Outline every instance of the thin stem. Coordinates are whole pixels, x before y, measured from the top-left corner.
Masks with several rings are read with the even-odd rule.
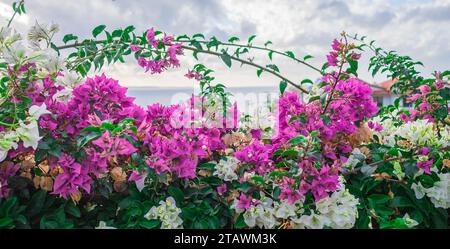
[[[260,69],[263,71],[267,72],[274,75],[282,80],[295,87],[304,93],[308,93],[308,91],[294,83],[294,82],[281,75],[275,71],[262,66],[257,64],[250,61],[244,60],[240,58],[230,55],[229,55],[231,59],[243,63],[241,64],[246,64]],[[222,54],[220,53],[208,50],[200,50],[189,46],[183,45],[182,48],[185,49],[193,51],[199,53],[211,54],[212,55],[221,56]],[[60,46],[56,48],[59,50],[73,48],[83,45],[82,43],[74,42],[76,43]],[[94,42],[98,44],[105,42],[105,40],[98,40]]]
[[[7,27],[11,27],[10,26],[13,20],[18,12],[19,9],[20,11],[20,6],[24,4],[24,0],[21,0],[18,5],[9,21],[8,22]]]
[[[6,126],[9,127],[13,127],[16,125],[12,124],[6,123],[0,121],[0,125]]]
[[[229,55],[231,59],[243,63],[241,64],[246,64],[255,67],[272,74],[276,76],[286,82],[295,87],[304,93],[308,93],[308,91],[304,89],[285,77],[274,71],[260,65],[254,63],[250,61],[244,60],[240,58],[233,56]],[[208,50],[201,50],[191,47],[183,45],[182,48],[185,49],[193,51],[199,53],[211,54],[212,55],[221,56],[222,54],[221,53]]]
[[[253,49],[262,50],[270,52],[287,57],[312,69],[318,72],[322,75],[326,74],[320,69],[310,64],[303,60],[297,59],[299,58],[292,57],[285,53],[280,52],[266,47],[254,46],[245,45],[232,43],[228,43],[220,42],[220,45],[229,46],[241,47]],[[187,40],[183,41],[179,41],[179,42],[184,43],[192,42],[193,40]],[[195,40],[196,42],[203,43],[209,43],[206,41],[199,41]]]
[[[82,46],[83,44],[84,43],[80,43],[77,41],[75,42],[74,43],[60,46],[57,47],[58,50],[62,50],[71,48],[75,48],[79,46]],[[100,44],[106,42],[106,40],[98,40],[94,41],[96,44]]]
[[[342,60],[339,68],[339,72],[338,72],[337,76],[333,76],[335,80],[335,81],[332,87],[328,101],[327,101],[325,106],[322,112],[323,115],[327,110],[329,106],[333,99],[333,96],[335,92],[335,89],[339,81],[340,75],[341,77],[343,67],[346,61]],[[344,36],[345,42],[345,47],[347,47],[348,43],[346,36]]]

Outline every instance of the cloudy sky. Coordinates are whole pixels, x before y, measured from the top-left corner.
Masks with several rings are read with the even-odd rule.
[[[134,25],[138,31],[143,31],[150,27],[155,27],[170,34],[185,34],[203,33],[207,36],[216,36],[220,39],[226,39],[231,36],[238,36],[245,40],[249,35],[257,34],[256,42],[262,44],[268,39],[274,43],[273,47],[283,51],[290,50],[299,56],[310,54],[316,57],[310,61],[316,65],[322,65],[332,40],[344,30],[352,34],[357,33],[376,40],[381,47],[409,55],[425,64],[424,72],[429,73],[434,70],[442,70],[450,68],[450,0],[347,0],[307,0],[303,1],[285,0],[186,0],[182,1],[138,0],[78,0],[74,1],[46,0],[26,1],[27,15],[17,19],[15,24],[18,29],[22,29],[33,24],[36,20],[43,23],[55,22],[60,25],[61,31],[56,40],[60,42],[64,34],[72,33],[82,37],[89,37],[93,27],[103,23],[110,29]],[[156,76],[144,74],[132,61],[104,69],[107,74],[120,80],[121,84],[128,86],[164,86],[168,87],[187,86],[196,84],[182,76],[195,62],[187,51],[181,68]],[[279,81],[275,78],[267,75],[259,79],[253,68],[234,66],[233,70],[226,68],[218,58],[200,56],[200,60],[216,71],[217,80],[230,86],[277,86]],[[298,81],[304,78],[317,78],[317,74],[301,65],[275,58],[283,73],[293,80]],[[0,0],[0,15],[3,20],[9,17],[11,13],[9,5],[13,2]],[[361,77],[370,82],[381,81],[381,77],[374,79],[370,77],[366,70],[361,70]],[[257,56],[256,62],[268,63]],[[261,58],[266,57],[265,53],[260,55]]]

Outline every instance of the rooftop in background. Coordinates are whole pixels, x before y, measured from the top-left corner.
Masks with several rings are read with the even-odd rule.
[[[387,81],[382,81],[384,82],[374,84],[375,86],[379,86],[377,88],[373,87],[374,89],[373,95],[376,96],[384,96],[391,95],[391,93],[390,89],[393,84],[397,82],[397,80],[385,80]]]

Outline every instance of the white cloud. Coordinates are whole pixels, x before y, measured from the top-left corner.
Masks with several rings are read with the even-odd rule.
[[[309,54],[317,57],[311,62],[316,65],[322,64],[331,42],[342,30],[363,35],[376,40],[378,45],[389,50],[395,50],[421,61],[427,66],[424,70],[427,74],[433,69],[443,70],[450,68],[450,33],[448,29],[450,22],[450,0],[409,1],[393,0],[333,0],[325,1],[307,0],[303,1],[285,0],[249,0],[243,1],[235,0],[213,1],[196,0],[184,1],[163,1],[85,0],[71,1],[42,0],[27,2],[28,21],[21,20],[21,25],[26,25],[35,19],[45,22],[53,21],[60,24],[62,31],[58,39],[67,33],[73,33],[83,37],[89,36],[92,28],[100,24],[105,24],[110,28],[122,27],[132,24],[143,31],[152,25],[169,33],[179,34],[186,33],[191,34],[202,32],[209,36],[215,35],[221,39],[236,35],[245,39],[250,35],[257,34],[257,41],[262,43],[270,39],[274,43],[273,47],[282,50],[291,50],[298,56]],[[132,62],[122,65],[117,65],[104,70],[108,74],[119,79],[123,85],[179,86],[193,83],[182,76],[196,62],[187,55],[180,69],[156,76],[145,74]],[[231,86],[256,85],[275,86],[279,83],[276,78],[266,75],[258,80],[254,69],[247,67],[230,70],[223,66],[220,59],[201,56],[203,62],[216,71],[217,80]],[[305,77],[314,78],[318,75],[303,66],[278,58],[274,58],[283,72],[293,80],[298,81]],[[360,75],[368,81],[380,80],[382,78],[372,79],[363,69]],[[4,4],[0,3],[1,15],[8,14]],[[262,59],[268,57],[264,54],[260,54]],[[256,59],[264,64],[270,62]],[[366,57],[362,62],[368,62]]]

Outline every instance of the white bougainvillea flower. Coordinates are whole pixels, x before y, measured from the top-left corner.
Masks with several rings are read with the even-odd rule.
[[[303,227],[311,229],[320,229],[324,228],[325,224],[329,223],[329,219],[327,217],[320,215],[317,214],[312,210],[310,215],[304,215],[300,217],[297,221],[298,223],[302,224]]]
[[[245,213],[243,215],[244,221],[250,228],[255,227],[257,220],[264,212],[264,207],[263,209],[262,205],[258,205],[258,206],[247,209]]]
[[[179,216],[181,213],[181,209],[176,206],[175,198],[169,197],[164,201],[160,201],[158,206],[153,206],[143,217],[149,220],[159,219],[161,222],[161,229],[171,229],[182,228],[183,220]]]
[[[77,73],[64,69],[61,73],[62,76],[57,77],[56,80],[56,85],[61,86],[72,89],[78,86],[82,83],[82,79]]]
[[[44,77],[50,74],[54,74],[58,72],[62,69],[64,68],[64,62],[55,50],[49,48],[44,50],[38,51],[39,55],[37,63],[39,69],[38,74],[38,76],[43,77]]]
[[[16,130],[18,137],[19,135],[20,140],[22,140],[24,147],[32,147],[33,149],[37,149],[38,143],[39,141],[42,137],[39,136],[39,130],[38,125],[36,120],[32,120],[34,121],[29,122],[29,124],[25,124],[24,122],[20,121],[19,125],[20,125],[18,129]]]
[[[26,59],[26,48],[21,44],[23,43],[16,42],[12,44],[4,47],[3,47],[1,52],[3,56],[4,61],[9,64],[22,64]]]
[[[417,226],[419,223],[415,220],[411,218],[410,217],[408,213],[406,213],[403,218],[405,222],[406,225],[410,228]]]
[[[212,174],[214,175],[225,181],[230,181],[237,180],[238,176],[235,172],[238,166],[239,161],[234,157],[226,157],[226,160],[222,159],[216,164],[214,173]]]
[[[415,194],[415,197],[418,199],[422,199],[426,193],[426,189],[424,188],[420,182],[418,184],[414,183],[411,185],[411,189],[413,189]]]
[[[18,137],[16,133],[14,132],[8,132],[6,133],[0,133],[0,162],[2,162],[7,157],[8,151],[12,148],[17,149],[18,145],[17,143]]]
[[[297,207],[294,205],[285,200],[284,200],[279,203],[276,203],[275,208],[275,214],[274,212],[275,217],[279,218],[286,219],[290,217],[295,217],[296,215],[296,211]]]
[[[47,110],[45,103],[40,106],[34,105],[29,108],[29,113],[32,118],[37,121],[40,117],[41,116],[45,114],[51,114],[51,112]]]
[[[404,124],[398,128],[396,134],[403,138],[404,138],[411,142],[420,146],[423,146],[433,144],[437,144],[438,140],[436,135],[433,129],[433,123],[430,123],[426,120],[420,120],[411,122]]]
[[[436,208],[442,208],[446,209],[450,208],[450,173],[446,173],[444,174],[438,174],[440,181],[435,182],[433,187],[426,189],[426,193],[429,198]]]
[[[100,221],[98,226],[94,228],[97,229],[118,229],[116,228],[111,226],[107,226],[106,222],[104,221]]]

